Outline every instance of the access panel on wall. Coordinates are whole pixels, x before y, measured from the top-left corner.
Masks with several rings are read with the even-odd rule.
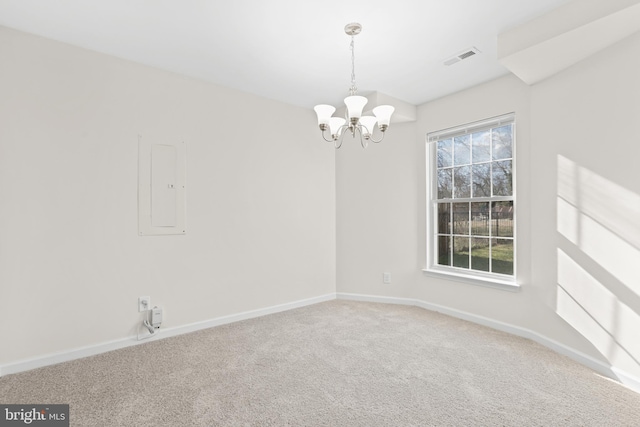
[[[146,140],[139,135],[139,182],[138,195],[139,235],[173,235],[186,233],[185,215],[186,207],[185,199],[186,187],[186,146],[184,142],[155,141]]]

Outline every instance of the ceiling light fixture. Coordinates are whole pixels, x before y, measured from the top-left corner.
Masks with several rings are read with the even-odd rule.
[[[348,97],[344,100],[347,109],[346,118],[332,116],[336,108],[330,105],[323,104],[313,107],[318,117],[318,124],[324,140],[328,142],[333,142],[336,149],[342,147],[342,139],[348,130],[354,139],[358,133],[363,148],[367,147],[369,141],[376,143],[381,142],[390,122],[391,115],[394,111],[394,107],[389,105],[382,105],[373,109],[374,116],[362,116],[362,110],[368,101],[366,97],[356,95],[357,91],[355,80],[355,64],[354,41],[355,36],[361,32],[362,26],[358,23],[350,23],[345,26],[345,33],[351,37],[351,45],[350,43],[352,65],[351,84]],[[373,135],[376,123],[381,135],[378,140],[374,139]],[[330,139],[324,135],[329,129]]]

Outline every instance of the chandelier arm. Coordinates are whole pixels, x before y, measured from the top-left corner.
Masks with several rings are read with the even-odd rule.
[[[325,130],[321,131],[321,134],[323,138],[326,142],[334,142],[333,138],[331,139],[327,139],[325,135],[325,131],[323,131]]]
[[[337,137],[334,141],[334,145],[336,149],[338,149],[342,146],[343,140],[347,130],[351,127],[345,124],[340,127],[337,132]]]
[[[368,138],[364,137],[363,139],[363,134],[361,126],[356,126],[354,133],[356,132],[359,134],[360,142],[362,148],[367,148],[368,144]]]
[[[361,123],[359,126],[361,128],[360,130],[362,134],[362,129],[365,129],[367,134],[370,136],[364,138],[375,143],[380,143],[384,138],[384,132],[380,132],[383,134],[379,140],[375,140],[373,137],[374,132],[375,128],[375,125],[370,129]]]

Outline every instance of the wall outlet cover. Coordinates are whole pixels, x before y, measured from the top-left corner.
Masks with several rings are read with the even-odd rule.
[[[151,309],[150,297],[148,296],[140,296],[138,300],[138,311],[141,312],[146,311]]]

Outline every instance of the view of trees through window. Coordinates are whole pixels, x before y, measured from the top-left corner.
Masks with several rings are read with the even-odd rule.
[[[436,155],[436,222],[434,226],[437,242],[437,265],[508,275],[514,275],[514,209],[512,172],[513,154],[513,130],[515,126],[511,123],[475,132],[438,140],[435,147]]]

